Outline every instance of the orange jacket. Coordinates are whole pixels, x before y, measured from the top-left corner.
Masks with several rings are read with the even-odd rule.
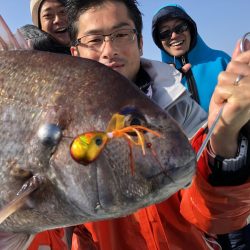
[[[203,157],[199,160],[197,173],[193,180],[192,185],[187,189],[182,190],[176,193],[164,202],[141,209],[132,215],[121,218],[91,223],[84,224],[91,234],[98,249],[105,250],[133,250],[137,249],[144,250],[157,250],[208,249],[209,240],[206,240],[204,231],[210,234],[221,234],[241,228],[246,224],[246,220],[250,212],[250,180],[243,185],[230,187],[213,187],[206,181],[209,171],[206,154],[203,154]],[[200,148],[204,135],[201,129],[194,139],[192,144],[196,151]],[[73,239],[72,250],[84,249]],[[76,238],[82,236],[78,234]]]
[[[50,230],[46,231],[36,234],[31,244],[27,250],[38,250],[42,248],[40,247],[48,247],[44,249],[63,250],[68,250],[66,243],[65,237],[65,233],[64,229],[53,229],[55,230]]]
[[[56,250],[70,250],[70,246],[69,248],[66,241],[66,233],[64,228],[60,228],[60,229],[49,230],[36,234],[29,247],[27,250],[38,250],[42,249],[42,247],[47,250],[47,249]],[[91,235],[88,231],[84,225],[80,225],[76,227],[75,226],[73,235],[72,240],[77,247],[78,249],[89,250],[96,250],[95,243],[94,243]]]

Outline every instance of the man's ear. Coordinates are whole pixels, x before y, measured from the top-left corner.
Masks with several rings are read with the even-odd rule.
[[[77,47],[76,46],[72,46],[70,47],[71,55],[74,56],[79,56],[79,51]]]

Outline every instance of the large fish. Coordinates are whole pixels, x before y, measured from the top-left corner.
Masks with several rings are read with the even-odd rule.
[[[116,72],[94,61],[58,54],[34,51],[1,51],[0,56],[0,138],[1,145],[0,164],[0,180],[1,184],[0,199],[0,210],[14,199],[26,181],[30,182],[35,187],[28,200],[0,224],[0,231],[23,232],[33,233],[48,229],[121,216],[131,213],[150,204],[162,201],[190,182],[195,170],[195,155],[187,139],[177,124],[162,110],[137,89],[133,84]],[[140,125],[159,133],[160,137],[149,131],[143,130],[131,131],[125,134],[136,140],[141,135],[146,148],[143,155],[142,145],[135,145],[125,136],[110,139],[103,148],[96,159],[84,165],[73,159],[70,149],[73,139],[86,132],[93,131],[106,131],[111,119],[118,112],[124,119],[123,127],[128,127],[132,124]]]
[[[0,238],[11,239],[17,236],[3,232],[22,232],[30,234],[49,229],[79,224],[85,221],[93,221],[127,215],[143,207],[163,200],[190,182],[195,171],[196,157],[187,139],[177,124],[162,110],[137,89],[133,84],[116,72],[97,62],[65,55],[34,51],[0,51],[0,180],[1,184],[0,197]],[[26,43],[21,35],[18,43],[0,15],[0,48],[4,49],[25,47]]]

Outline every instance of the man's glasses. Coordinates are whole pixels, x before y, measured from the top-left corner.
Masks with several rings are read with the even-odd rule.
[[[187,23],[183,22],[172,29],[166,30],[159,33],[159,39],[162,40],[170,40],[172,36],[172,33],[175,32],[176,34],[180,34],[188,30],[189,27]]]
[[[125,46],[134,41],[135,37],[137,33],[135,29],[121,29],[106,35],[98,34],[94,34],[86,35],[76,40],[75,45],[76,46],[81,45],[89,49],[99,52],[103,50],[105,42],[109,41],[110,40],[113,44],[115,46],[119,48],[120,47]]]

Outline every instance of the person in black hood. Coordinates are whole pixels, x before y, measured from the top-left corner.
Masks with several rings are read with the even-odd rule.
[[[218,75],[221,71],[225,70],[230,58],[225,52],[209,48],[201,38],[198,33],[196,23],[185,11],[181,6],[175,4],[171,4],[160,9],[153,18],[152,25],[152,34],[154,42],[161,50],[163,62],[175,65],[183,74],[182,84],[190,91],[193,98],[201,105],[204,110],[208,112],[209,103],[216,84]]]
[[[185,26],[180,26],[179,32],[181,33],[188,30],[189,29],[191,37],[190,38],[191,42],[186,45],[188,49],[189,50],[190,50],[195,46],[197,39],[197,28],[196,24],[192,18],[187,14],[181,6],[177,5],[169,5],[159,10],[155,16],[153,17],[152,26],[152,33],[154,41],[158,47],[164,50],[170,51],[170,47],[169,50],[164,46],[165,41],[170,40],[170,39],[172,35],[169,31],[170,30],[165,30],[162,32],[160,32],[160,25],[165,21],[173,19],[180,19],[181,23],[181,24],[185,24]],[[176,53],[176,56],[178,56],[178,52],[173,52],[172,53]],[[178,30],[175,30],[176,33],[178,33]],[[182,54],[182,50],[179,54],[180,55]],[[183,51],[186,52],[188,51]]]

